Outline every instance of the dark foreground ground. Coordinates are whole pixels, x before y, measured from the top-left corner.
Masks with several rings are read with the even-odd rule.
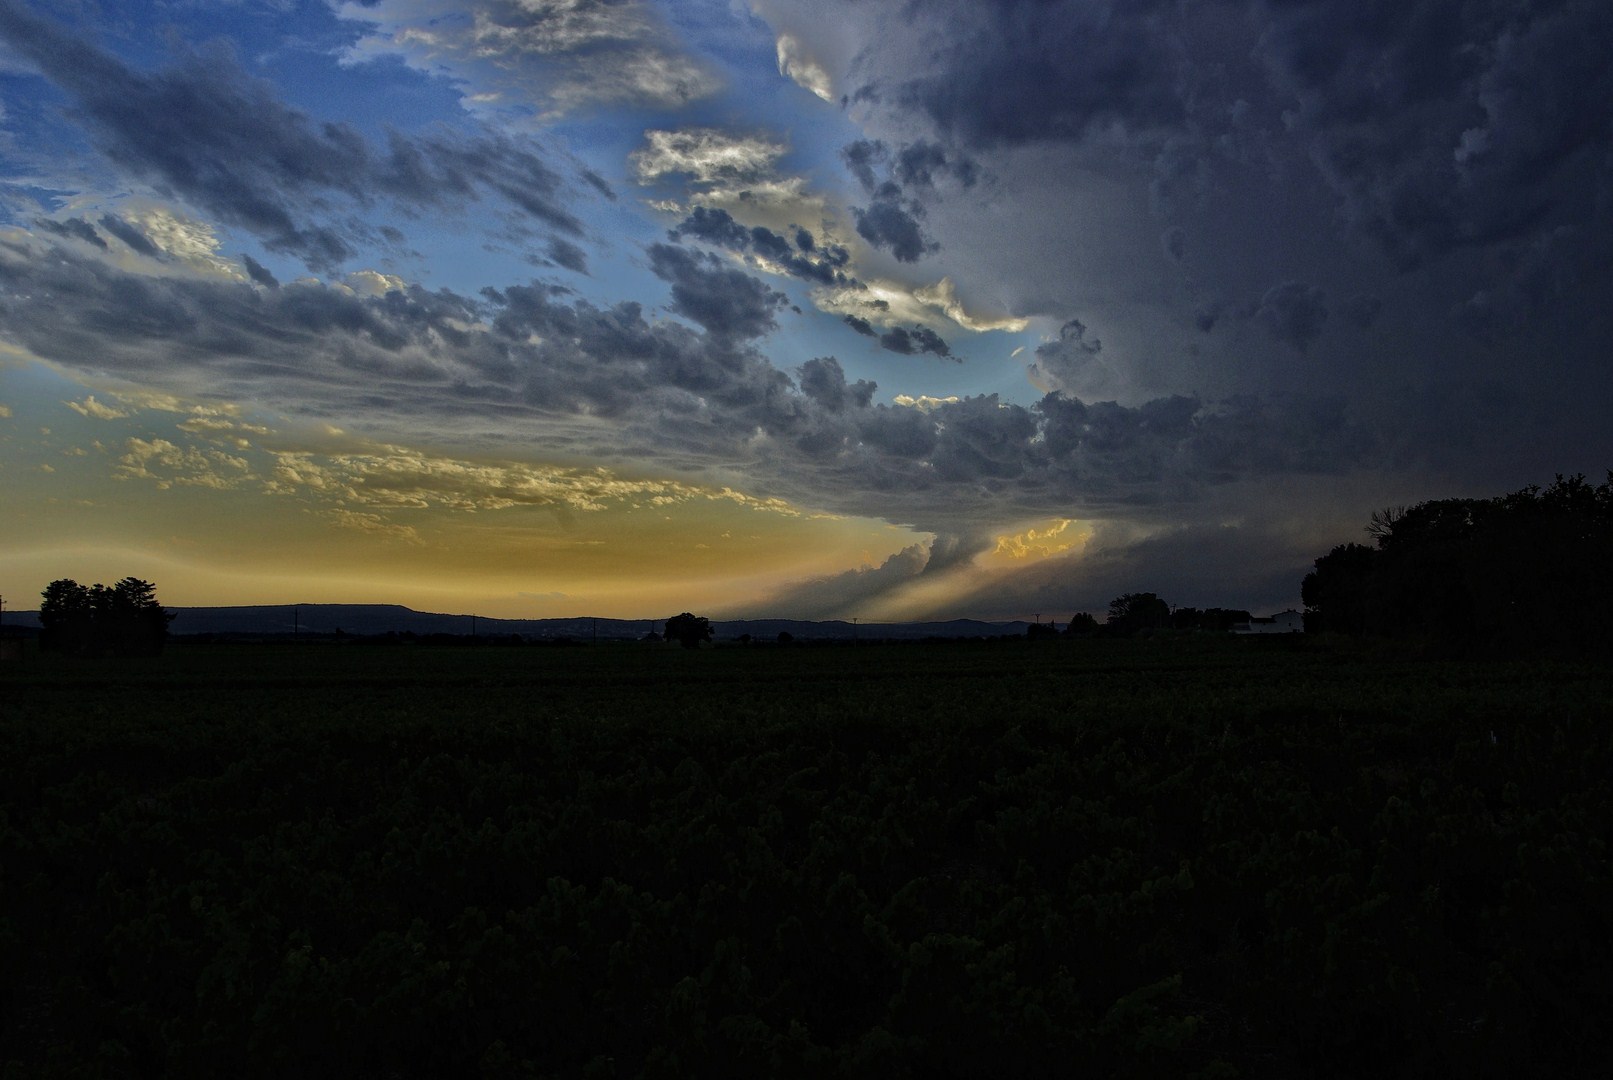
[[[1380,1076],[1587,1076],[1613,1073],[1613,865],[1613,668],[1588,664],[1398,661],[1335,648],[1278,651],[1252,642],[1185,640],[776,649],[449,649],[311,646],[175,647],[157,661],[72,661],[31,656],[0,671],[0,1075],[13,1076]]]

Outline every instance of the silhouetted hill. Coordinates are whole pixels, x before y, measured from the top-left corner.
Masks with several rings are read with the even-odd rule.
[[[398,604],[303,604],[217,607],[168,607],[175,617],[169,628],[174,639],[200,635],[252,636],[332,635],[339,631],[347,635],[374,636],[387,634],[518,635],[528,638],[615,641],[639,640],[664,626],[664,619],[626,620],[584,617],[556,619],[506,619],[458,614],[420,612]],[[781,632],[800,640],[918,640],[931,637],[960,638],[1024,634],[1024,622],[986,622],[970,619],[917,623],[862,623],[777,619],[713,620],[716,641],[732,641],[747,633],[756,642],[775,642]],[[38,629],[37,611],[6,611],[4,625]]]

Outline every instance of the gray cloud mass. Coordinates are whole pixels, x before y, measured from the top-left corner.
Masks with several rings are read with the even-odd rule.
[[[672,287],[674,309],[702,328],[650,321],[636,302],[601,308],[557,286],[538,283],[485,290],[479,299],[416,286],[375,298],[306,283],[269,290],[247,284],[137,275],[71,251],[9,244],[0,249],[0,317],[10,341],[70,368],[209,399],[259,400],[308,415],[363,417],[363,423],[446,431],[499,414],[537,448],[611,456],[627,445],[653,451],[669,466],[698,475],[742,464],[752,488],[813,506],[877,515],[946,533],[973,519],[983,527],[1008,515],[1141,505],[1193,497],[1194,490],[1262,474],[1343,471],[1373,460],[1375,440],[1339,407],[1254,400],[1215,402],[1180,396],[1127,407],[1112,402],[1089,404],[1056,392],[1026,407],[985,395],[941,403],[930,410],[878,403],[870,380],[848,384],[838,362],[822,357],[803,366],[796,381],[770,364],[753,343],[770,329],[780,295],[744,274],[666,244],[651,248],[653,265]]]

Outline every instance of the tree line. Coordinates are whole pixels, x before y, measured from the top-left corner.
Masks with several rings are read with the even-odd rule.
[[[1499,497],[1444,499],[1376,511],[1366,529],[1374,544],[1346,543],[1319,558],[1301,583],[1307,631],[1430,641],[1462,650],[1584,649],[1613,643],[1613,473],[1595,486],[1582,476],[1558,477],[1548,487],[1531,486]]]
[[[86,587],[69,578],[52,581],[43,592],[39,616],[41,626],[40,649],[82,656],[151,656],[160,653],[168,635],[168,624],[174,617],[157,602],[154,584],[128,576],[109,587],[99,583]]]

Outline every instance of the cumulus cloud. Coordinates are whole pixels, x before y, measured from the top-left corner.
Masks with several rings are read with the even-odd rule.
[[[688,128],[679,130],[649,130],[644,133],[646,145],[629,155],[640,183],[647,183],[670,174],[683,174],[699,185],[742,184],[760,181],[774,175],[778,161],[787,149],[783,144],[761,135],[739,135],[710,128]]]
[[[726,338],[750,339],[763,336],[776,327],[775,311],[788,305],[788,297],[742,271],[722,266],[714,256],[703,256],[673,245],[655,243],[649,250],[652,271],[672,286],[672,310],[698,324],[711,333]]]
[[[713,94],[721,83],[704,64],[676,49],[656,11],[637,0],[445,0],[366,0],[338,5],[343,18],[368,24],[371,30],[345,53],[351,64],[394,56],[431,75],[446,75],[462,86],[467,105],[489,111],[514,111],[550,118],[589,105],[610,104],[657,108],[681,106]]]
[[[1026,369],[1031,381],[1045,393],[1059,391],[1071,396],[1087,398],[1112,398],[1124,391],[1124,382],[1116,371],[1101,358],[1102,344],[1098,338],[1088,336],[1087,328],[1079,319],[1071,319],[1062,326],[1056,339],[1041,344],[1035,351],[1035,361]]]
[[[828,71],[812,57],[804,43],[793,34],[783,34],[776,39],[776,53],[779,72],[825,101],[833,101],[834,97],[832,79]]]

